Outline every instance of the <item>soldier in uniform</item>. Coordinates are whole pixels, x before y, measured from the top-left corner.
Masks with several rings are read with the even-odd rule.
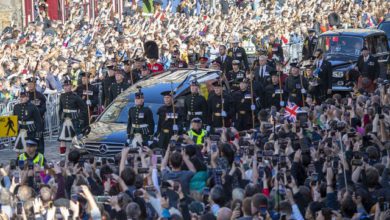
[[[292,102],[302,107],[305,96],[307,92],[306,92],[308,88],[308,83],[306,78],[301,76],[300,74],[300,70],[298,64],[294,62],[290,64],[291,69],[290,70],[290,74],[286,80],[285,85],[285,92],[287,93],[289,102]]]
[[[133,139],[134,135],[134,134],[138,133],[142,135],[143,140],[145,143],[154,132],[154,121],[152,112],[150,108],[144,106],[144,95],[141,90],[140,88],[139,90],[135,95],[135,106],[134,106],[129,109],[128,116],[127,132],[128,136],[128,142],[130,143],[131,139]]]
[[[184,106],[184,111],[187,115],[187,126],[185,127],[189,127],[190,123],[193,118],[197,117],[202,119],[202,121],[206,121],[207,115],[207,102],[205,98],[199,94],[199,83],[195,80],[193,80],[190,86],[191,94],[187,95],[185,99]]]
[[[73,137],[80,134],[83,129],[89,124],[88,117],[88,112],[86,103],[76,93],[72,92],[71,87],[71,82],[70,78],[66,77],[63,82],[64,93],[60,95],[59,110],[59,114],[61,123],[60,126],[59,138],[58,139],[60,142],[60,147],[66,147],[65,142],[71,142]]]
[[[213,83],[214,90],[214,94],[210,96],[208,100],[207,99],[208,105],[208,123],[212,128],[216,128],[223,127],[223,119],[224,121],[225,127],[229,127],[229,123],[230,124],[228,120],[231,115],[232,101],[231,97],[230,96],[227,92],[223,91],[222,84],[220,81],[217,81]],[[223,108],[222,110],[222,106],[223,104]]]
[[[316,33],[314,29],[309,29],[308,32],[308,36],[305,38],[302,51],[303,59],[303,60],[307,60],[311,59],[311,58],[314,54],[314,50],[317,44],[318,40],[317,36],[316,38]]]
[[[103,81],[103,91],[102,96],[103,104],[105,107],[109,105],[110,103],[109,94],[111,85],[115,82],[115,69],[113,61],[106,66],[108,70],[108,75]]]
[[[235,60],[239,60],[241,64],[241,69],[242,67],[245,71],[249,70],[249,65],[247,55],[245,49],[241,47],[239,47],[239,41],[236,37],[232,42],[233,47],[228,49],[228,56],[232,57],[234,61]]]
[[[119,71],[118,70],[115,74],[115,78],[116,82],[111,85],[109,96],[110,98],[110,103],[119,95],[128,88],[129,88],[130,85],[126,82],[125,83],[124,77],[124,73]]]
[[[159,148],[166,149],[172,136],[179,132],[179,127],[183,122],[184,117],[182,113],[181,109],[173,107],[174,103],[172,91],[166,91],[161,93],[164,99],[164,105],[159,108],[157,112],[158,117],[158,125],[157,130],[158,140],[158,144]]]
[[[35,105],[38,109],[40,113],[42,120],[42,130],[43,132],[45,128],[45,122],[44,118],[46,110],[46,98],[41,92],[37,91],[36,86],[36,81],[37,79],[33,77],[27,79],[27,83],[29,99],[31,103]],[[38,151],[42,153],[43,155],[44,151],[44,138],[42,134],[39,138],[38,147]]]
[[[16,104],[13,110],[13,115],[18,116],[18,137],[16,138],[14,150],[18,152],[22,152],[26,146],[26,139],[38,139],[42,137],[43,127],[43,122],[38,108],[33,104],[29,101],[29,97],[24,87],[22,87],[20,93],[20,103]],[[42,154],[44,149],[39,149],[42,150]]]
[[[314,102],[317,103],[320,99],[321,93],[319,85],[319,80],[318,75],[315,74],[313,70],[313,65],[311,64],[307,64],[305,67],[305,74],[308,81],[309,86],[308,87],[308,94],[310,94]]]
[[[281,44],[276,42],[274,33],[273,35],[272,33],[269,38],[269,44],[268,55],[268,59],[273,60],[277,60],[281,62],[284,62],[284,58],[283,51]]]
[[[98,100],[99,92],[97,87],[89,83],[89,73],[85,72],[81,72],[80,74],[81,78],[81,85],[78,86],[75,91],[78,96],[81,97],[85,104],[89,107],[91,112],[93,112],[93,111],[98,104]],[[88,86],[88,90],[87,88]]]
[[[133,69],[131,71],[132,76],[133,74],[134,79],[133,78],[134,82],[134,83],[138,81],[141,77],[141,69],[142,67],[145,62],[146,61],[142,58],[140,58],[138,57],[134,59],[135,63],[134,61]],[[130,80],[130,76],[128,76],[128,81]],[[131,81],[128,83],[131,84]],[[134,80],[135,78],[137,80]]]
[[[271,106],[275,106],[278,109],[285,106],[285,102],[287,99],[287,97],[284,91],[284,88],[281,81],[281,77],[279,72],[275,71],[270,71],[271,77],[271,84],[266,85],[265,87],[265,91],[266,95],[264,96],[265,98],[265,103],[264,107],[267,108],[271,108]]]
[[[240,70],[240,61],[238,60],[233,60],[232,65],[233,69],[226,74],[226,77],[229,82],[231,87],[233,91],[239,90],[239,83],[245,79],[245,72],[242,70]]]
[[[248,87],[249,81],[250,80],[246,79],[242,81],[241,81],[239,85],[240,89],[239,91],[235,91],[232,96],[234,103],[234,109],[235,107],[234,113],[235,115],[233,121],[234,119],[234,124],[235,128],[239,131],[251,129],[252,127],[252,119],[251,117],[252,113],[252,109],[255,110],[255,106],[253,105],[252,107],[252,97],[254,101],[256,97],[253,97]]]

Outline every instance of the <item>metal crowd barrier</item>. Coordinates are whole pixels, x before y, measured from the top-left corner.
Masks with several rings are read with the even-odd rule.
[[[289,58],[290,58],[291,61],[297,59],[297,60],[301,60],[302,58],[302,53],[303,43],[298,43],[294,44],[289,44],[283,45],[283,49],[285,60]]]
[[[44,94],[46,97],[46,109],[44,125],[45,125],[44,136],[51,140],[54,138],[56,133],[58,133],[60,125],[60,121],[58,113],[59,107],[59,103],[60,93],[50,93],[48,94]],[[7,103],[7,105],[6,106],[3,102],[0,106],[0,114],[1,116],[12,115],[14,106],[19,101],[15,100]],[[6,147],[12,147],[12,143],[14,139],[15,138],[0,138],[0,146],[2,145]]]

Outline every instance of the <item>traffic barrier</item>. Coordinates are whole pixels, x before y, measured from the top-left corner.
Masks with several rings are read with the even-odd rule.
[[[303,43],[297,43],[293,44],[287,44],[282,46],[285,59],[286,61],[289,57],[291,61],[294,60],[301,60],[302,58],[302,53]]]

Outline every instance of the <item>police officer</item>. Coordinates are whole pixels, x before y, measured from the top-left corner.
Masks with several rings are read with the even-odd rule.
[[[287,93],[289,102],[292,102],[300,106],[302,106],[305,98],[306,93],[307,95],[308,83],[306,78],[301,76],[300,74],[300,70],[298,65],[299,64],[294,62],[290,64],[291,69],[290,70],[290,74],[286,80],[285,85],[285,92]]]
[[[264,107],[267,108],[271,108],[271,106],[275,106],[278,109],[285,106],[285,102],[287,99],[287,97],[284,91],[284,87],[283,87],[279,73],[276,71],[272,71],[270,72],[271,76],[271,84],[266,85],[265,87],[265,91],[266,95],[264,96],[265,98],[265,103]]]
[[[134,138],[134,134],[138,133],[141,134],[144,142],[147,141],[150,135],[153,135],[154,131],[154,121],[152,112],[150,108],[144,106],[144,95],[140,88],[139,90],[135,95],[135,106],[134,106],[129,109],[128,116],[127,132],[129,141]]]
[[[109,95],[111,86],[115,81],[115,72],[116,72],[113,61],[112,63],[111,61],[106,67],[108,71],[108,73],[107,77],[103,80],[103,89],[102,98],[103,104],[105,107],[109,105],[110,103],[110,97]]]
[[[218,128],[223,127],[223,123],[222,120],[224,120],[225,127],[229,127],[229,125],[228,120],[231,115],[232,103],[231,96],[227,92],[223,91],[222,84],[220,81],[217,81],[212,84],[214,88],[214,92],[211,96],[210,94],[208,101],[207,99],[208,105],[208,124],[213,128]]]
[[[87,106],[85,102],[76,93],[72,92],[71,85],[71,81],[69,77],[65,77],[63,83],[64,93],[60,95],[59,110],[59,114],[61,123],[60,128],[59,136],[58,140],[60,141],[60,147],[66,147],[65,142],[71,142],[73,137],[76,135],[79,135],[84,127],[88,125],[88,119]]]
[[[191,127],[189,131],[187,133],[189,137],[193,140],[196,145],[200,145],[204,144],[204,138],[206,137],[207,133],[208,132],[204,129],[202,129],[202,120],[199,118],[193,118],[191,121]]]
[[[229,82],[231,86],[231,87],[234,91],[239,90],[239,83],[245,79],[245,72],[242,70],[240,70],[240,61],[238,60],[234,60],[233,59],[232,64],[233,69],[226,74],[226,77]]]
[[[46,130],[45,129],[45,120],[44,118],[46,110],[46,98],[41,92],[37,91],[36,87],[36,83],[37,79],[33,77],[27,79],[27,83],[29,98],[30,102],[35,105],[38,109],[40,113],[42,120],[42,131]],[[38,150],[39,152],[44,153],[44,138],[42,134],[40,138],[39,136]]]
[[[158,117],[158,125],[157,130],[158,140],[158,144],[159,148],[167,149],[170,140],[173,135],[179,133],[179,127],[184,121],[184,117],[182,112],[180,108],[173,107],[174,103],[172,91],[165,91],[161,93],[164,99],[164,105],[159,108],[157,112]]]
[[[34,165],[37,165],[41,167],[44,167],[46,162],[45,161],[44,155],[38,151],[37,150],[38,140],[34,139],[27,139],[26,142],[26,147],[24,152],[18,156],[17,160],[17,164],[20,164],[19,161],[24,161],[24,164],[31,163]]]
[[[256,111],[255,106],[252,106],[252,97],[254,101],[256,97],[253,97],[249,89],[248,88],[249,81],[250,80],[246,79],[239,83],[240,90],[239,91],[235,91],[232,96],[233,98],[235,111],[234,124],[235,128],[239,131],[251,129],[252,127],[252,119],[251,117],[252,113],[252,109]]]
[[[184,104],[184,111],[187,115],[187,127],[189,127],[189,124],[193,118],[198,117],[202,119],[202,121],[205,121],[207,117],[207,102],[205,98],[199,94],[199,83],[195,80],[194,79],[191,83],[190,88],[191,92],[192,93],[187,96],[186,96]]]
[[[43,123],[42,118],[39,111],[37,107],[29,101],[29,97],[24,87],[22,87],[20,93],[20,103],[15,105],[13,111],[13,115],[18,116],[18,136],[15,142],[15,151],[21,152],[26,146],[26,139],[38,139],[42,137],[43,127]],[[43,148],[39,150],[41,150],[43,154]]]
[[[115,78],[116,82],[111,85],[110,92],[109,91],[110,96],[109,101],[110,99],[110,103],[120,94],[127,89],[130,85],[126,82],[124,80],[124,73],[120,71],[116,71],[115,74]]]
[[[302,52],[303,58],[303,60],[307,60],[311,59],[311,58],[314,54],[314,50],[317,44],[318,40],[317,36],[316,38],[316,33],[315,29],[309,29],[308,32],[308,37],[307,35],[304,41]]]
[[[232,48],[229,48],[228,51],[228,56],[229,56],[233,58],[233,60],[239,60],[241,64],[241,66],[239,66],[245,70],[245,71],[249,70],[249,65],[247,55],[245,49],[241,47],[239,47],[239,44],[240,42],[238,38],[234,38],[232,42]]]
[[[274,33],[269,36],[269,44],[268,55],[268,59],[273,60],[277,60],[281,62],[284,62],[284,58],[283,51],[282,47],[280,43],[276,42]]]
[[[85,104],[90,107],[91,112],[98,104],[98,100],[99,92],[97,87],[89,83],[89,76],[90,74],[86,72],[82,72],[79,74],[81,77],[81,85],[78,86],[75,91],[78,96],[81,97]]]

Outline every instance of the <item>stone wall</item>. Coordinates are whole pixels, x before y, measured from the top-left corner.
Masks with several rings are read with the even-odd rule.
[[[0,0],[0,31],[1,31],[6,27],[12,25],[10,24],[14,24],[21,28],[22,24],[22,2],[24,2],[24,0]]]

